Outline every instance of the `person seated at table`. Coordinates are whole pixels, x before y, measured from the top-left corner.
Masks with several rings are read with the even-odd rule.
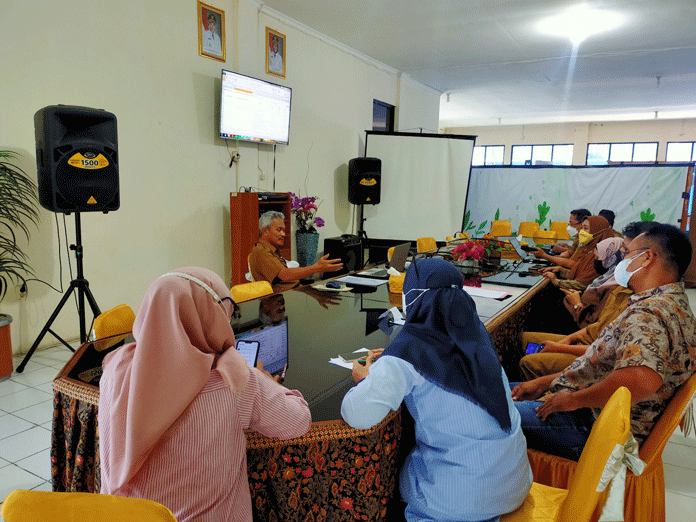
[[[632,290],[619,285],[614,280],[615,286],[602,301],[597,310],[598,314],[594,322],[583,326],[580,330],[565,336],[551,333],[533,332],[524,332],[522,338],[524,347],[530,342],[544,345],[543,349],[538,353],[526,355],[520,360],[519,364],[524,380],[531,380],[542,376],[560,372],[574,361],[576,357],[584,354],[588,346],[596,339],[603,329],[617,318],[625,309],[628,303],[628,298],[633,294]],[[653,222],[631,222],[623,230],[622,246],[620,248],[621,253],[627,252],[633,239],[653,226]],[[599,243],[614,241],[615,237]],[[607,274],[611,273],[612,279],[615,266]]]
[[[592,213],[588,210],[583,208],[570,211],[569,223],[567,229],[568,233],[573,239],[573,243],[569,245],[565,243],[557,243],[551,249],[553,254],[550,255],[540,249],[533,250],[534,255],[538,258],[553,260],[554,259],[559,260],[569,259],[574,253],[578,246],[578,239],[577,235],[585,218],[589,217]],[[559,253],[559,256],[554,255]]]
[[[568,289],[583,290],[599,275],[596,271],[594,265],[596,245],[602,240],[613,237],[613,232],[606,219],[599,216],[589,216],[583,221],[581,229],[578,234],[578,248],[571,258],[567,259],[569,267],[558,266],[542,268],[541,273],[559,288]]]
[[[645,440],[677,389],[696,371],[696,319],[691,311],[681,278],[691,262],[692,248],[687,235],[676,227],[666,224],[656,224],[653,228],[634,239],[624,259],[615,269],[615,278],[620,285],[630,287],[634,292],[625,311],[603,331],[587,350],[562,372],[518,384],[511,391],[522,420],[522,427],[530,448],[573,460],[578,460],[593,424],[597,410],[602,408],[613,392],[620,386],[628,387],[632,396],[631,431],[641,445]],[[548,391],[552,392],[543,402],[537,401]]]
[[[407,520],[497,520],[500,515],[514,510],[521,504],[531,487],[532,477],[518,415],[510,398],[508,383],[489,335],[479,318],[473,300],[462,288],[462,275],[446,260],[432,258],[412,262],[406,273],[403,290],[405,325],[393,341],[380,353],[371,351],[364,366],[354,361],[353,376],[358,384],[347,393],[343,400],[341,414],[348,424],[359,429],[366,429],[379,423],[392,410],[397,410],[403,401],[415,421],[415,446],[406,460],[400,476],[400,491],[406,503],[405,515]]]
[[[261,215],[259,222],[259,232],[260,238],[251,251],[248,260],[252,276],[254,281],[266,280],[272,284],[275,293],[299,286],[300,280],[321,272],[333,272],[343,269],[341,259],[328,260],[328,254],[321,257],[318,262],[307,267],[299,267],[289,268],[286,261],[280,254],[279,249],[285,244],[285,228],[284,215],[276,211],[268,211]]]
[[[287,390],[261,369],[251,368],[235,348],[234,334],[230,325],[233,303],[230,292],[220,277],[204,268],[183,268],[159,277],[147,291],[133,327],[135,342],[124,346],[105,356],[100,386],[98,426],[101,463],[101,493],[154,500],[168,507],[179,521],[215,522],[225,520],[252,521],[252,509],[247,474],[245,429],[254,429],[267,436],[288,439],[304,435],[311,428],[311,414],[300,392]]]
[[[616,237],[622,238],[623,237],[622,233],[617,231],[618,230],[613,230],[615,219],[615,213],[611,210],[607,209],[603,209],[598,212],[598,215],[605,218],[609,223],[612,228],[613,233],[615,238]]]

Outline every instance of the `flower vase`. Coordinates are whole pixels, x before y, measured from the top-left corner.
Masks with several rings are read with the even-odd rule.
[[[317,254],[319,237],[319,233],[301,233],[299,231],[296,235],[296,252],[297,260],[302,267],[309,266],[315,263]]]
[[[472,259],[468,259],[464,260],[460,260],[459,263],[460,271],[464,274],[474,274],[478,272],[479,266],[479,261]]]

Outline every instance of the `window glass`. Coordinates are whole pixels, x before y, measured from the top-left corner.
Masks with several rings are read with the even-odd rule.
[[[480,166],[484,165],[485,157],[485,146],[475,146],[473,150],[472,161],[472,166]]]
[[[686,162],[694,160],[694,142],[667,142],[666,157],[666,162]]]
[[[572,165],[573,155],[573,145],[554,145],[553,150],[553,157],[552,161],[554,165]]]
[[[533,165],[546,163],[550,165],[552,158],[553,147],[550,145],[537,145],[533,146],[532,155],[532,163]]]
[[[532,146],[520,145],[512,145],[512,152],[511,165],[523,165],[527,162],[531,162],[532,156]]]
[[[485,161],[486,165],[503,165],[504,157],[504,151],[505,147],[502,145],[498,146],[488,146],[486,149],[486,157]]]
[[[610,144],[588,144],[587,161],[587,165],[604,165],[608,163],[609,158],[609,154]]]
[[[634,148],[632,162],[655,162],[657,158],[657,143],[635,143]]]
[[[614,162],[629,162],[633,161],[633,143],[614,143],[610,145],[609,161]]]

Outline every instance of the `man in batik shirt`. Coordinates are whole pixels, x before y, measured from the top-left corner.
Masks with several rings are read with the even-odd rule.
[[[586,352],[562,372],[519,384],[513,388],[512,394],[522,418],[522,428],[526,436],[528,447],[574,460],[578,460],[598,412],[621,385],[627,387],[632,393],[631,429],[639,444],[643,442],[676,391],[696,370],[696,319],[691,312],[681,279],[691,260],[691,246],[686,234],[671,225],[657,224],[652,230],[640,235],[632,242],[624,260],[615,269],[616,282],[633,290],[627,309],[599,335]]]

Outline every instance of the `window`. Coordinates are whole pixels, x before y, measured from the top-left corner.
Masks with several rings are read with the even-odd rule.
[[[512,145],[512,152],[511,165],[572,165],[573,144],[560,144],[558,145]]]
[[[696,142],[668,142],[666,152],[666,162],[685,162],[696,161]]]
[[[394,132],[394,106],[378,100],[373,99],[373,130],[378,131]]]
[[[472,166],[497,165],[503,165],[504,151],[504,145],[491,145],[489,146],[475,146],[473,151],[472,162]]]
[[[586,163],[588,165],[606,165],[612,163],[653,163],[657,161],[658,142],[636,143],[598,143],[588,144]]]

